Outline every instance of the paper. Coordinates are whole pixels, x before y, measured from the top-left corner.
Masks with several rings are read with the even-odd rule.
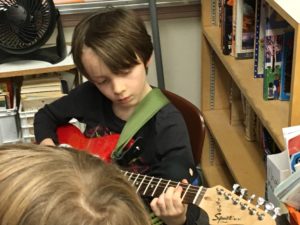
[[[287,150],[277,154],[268,155],[267,158],[267,193],[268,201],[272,202],[276,207],[281,207],[283,213],[286,210],[281,204],[278,198],[274,195],[274,191],[277,186],[283,181],[287,178],[288,178],[291,173],[289,163],[288,154]]]
[[[291,127],[283,128],[282,130],[285,141],[286,147],[288,151],[289,154],[290,166],[292,172],[295,172],[296,168],[295,168],[298,163],[300,163],[300,126],[293,126]]]
[[[282,182],[275,188],[274,193],[277,198],[281,201],[293,207],[298,210],[300,209],[300,171],[299,169],[296,171],[285,180]]]

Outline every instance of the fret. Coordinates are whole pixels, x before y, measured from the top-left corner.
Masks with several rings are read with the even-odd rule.
[[[171,181],[172,180],[168,180],[167,184],[166,184],[164,189],[163,189],[162,193],[166,193],[165,192],[169,185]]]
[[[137,192],[140,192],[140,189],[143,184],[144,181],[147,176],[145,175],[144,175],[138,187],[137,188]]]
[[[196,199],[197,201],[198,197],[200,194],[202,190],[203,186],[199,187],[199,188],[193,201],[193,204],[196,204]]]
[[[184,200],[189,188],[191,185],[189,184],[184,192],[184,193],[181,199]]]
[[[151,179],[145,189],[143,193],[143,195],[145,195],[151,183],[154,178],[155,177],[151,177]]]
[[[158,182],[151,195],[153,198],[153,194],[154,195],[156,191],[159,186],[160,183],[162,179],[161,177]]]
[[[183,203],[191,203],[196,205],[200,204],[201,201],[206,191],[206,188],[202,187],[194,186],[194,185],[177,182],[160,178],[146,176],[146,175],[131,173],[132,172],[123,171],[123,172],[127,177],[128,175],[128,179],[132,184],[132,185],[136,187],[136,192],[146,196],[157,197],[161,194],[166,192],[167,188],[170,187],[178,188],[178,186],[182,186],[183,190],[183,193],[181,198]]]
[[[135,186],[135,184],[140,174],[136,174],[138,175],[136,177],[132,183],[133,186]]]
[[[198,198],[196,199],[196,203],[197,205],[200,204],[200,203],[202,200],[206,192],[206,188],[202,187]]]
[[[132,176],[134,175],[134,173],[130,173],[130,176],[128,177],[128,181],[130,181]]]

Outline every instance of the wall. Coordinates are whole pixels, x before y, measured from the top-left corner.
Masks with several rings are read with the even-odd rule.
[[[164,72],[165,82],[166,89],[170,90],[188,99],[197,106],[200,107],[200,67],[201,69],[200,60],[200,42],[201,44],[200,36],[201,32],[200,21],[200,17],[192,17],[188,18],[164,19],[159,21],[160,36],[161,42],[161,48]],[[149,82],[156,86],[157,84],[156,76],[155,59],[149,68]],[[73,29],[72,27],[65,27],[65,33],[66,41],[70,43]],[[151,26],[149,21],[147,21],[146,26],[151,34]]]

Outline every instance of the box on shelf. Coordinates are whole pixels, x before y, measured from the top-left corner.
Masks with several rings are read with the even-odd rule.
[[[23,111],[22,105],[20,105],[19,110],[20,125],[21,131],[21,137],[22,141],[27,143],[30,142],[35,142],[35,138],[33,128],[34,116],[35,114],[38,110]]]
[[[34,116],[35,114],[38,110],[23,111],[22,105],[20,105],[19,112],[20,123],[21,133],[21,140],[24,142],[28,143],[35,142],[34,129],[33,124],[34,120]],[[76,126],[81,130],[84,130],[84,125],[79,123],[76,119],[73,119],[69,121],[69,122]]]
[[[15,143],[19,141],[19,135],[17,121],[17,110],[15,109],[7,109],[5,110],[0,110],[0,142],[1,144],[10,143]]]

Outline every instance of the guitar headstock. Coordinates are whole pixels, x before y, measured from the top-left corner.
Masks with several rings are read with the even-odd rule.
[[[211,225],[217,224],[221,224],[248,225],[276,225],[275,218],[280,215],[279,208],[274,208],[273,204],[265,201],[264,199],[260,197],[256,198],[255,195],[248,196],[247,190],[242,188],[238,185],[234,185],[232,191],[230,191],[225,188],[221,186],[217,186],[207,189],[199,205],[203,209],[208,213],[209,219]]]

